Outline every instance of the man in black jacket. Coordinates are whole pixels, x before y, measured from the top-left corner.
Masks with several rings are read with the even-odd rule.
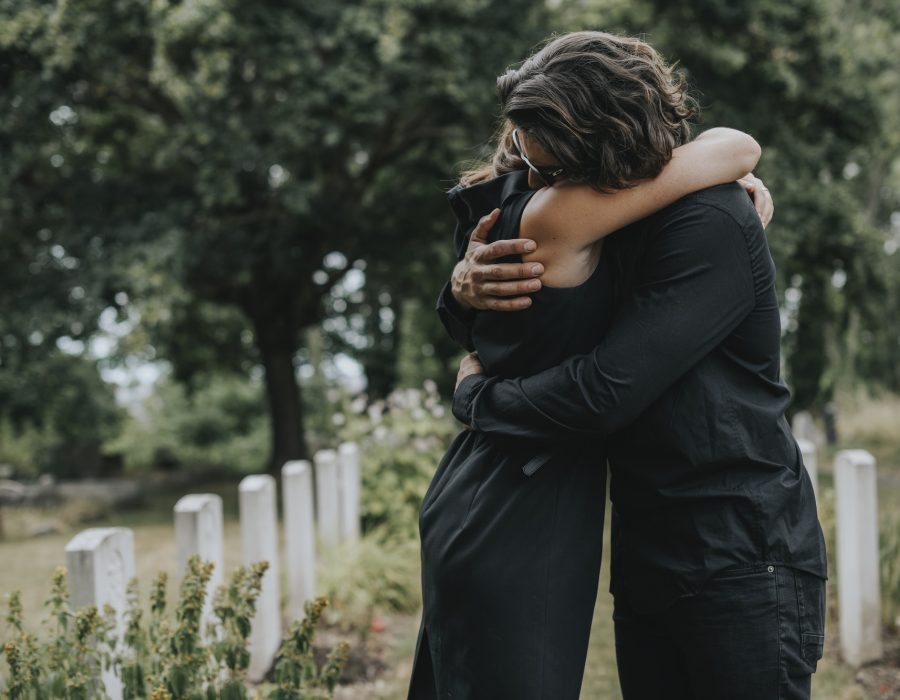
[[[790,393],[780,378],[780,321],[773,264],[760,219],[743,189],[735,183],[693,193],[637,224],[641,234],[629,231],[628,240],[644,240],[631,279],[621,279],[621,305],[603,342],[592,351],[534,376],[509,379],[483,376],[475,356],[464,359],[453,403],[454,416],[475,430],[550,442],[595,435],[608,441],[613,512],[612,591],[614,595],[617,660],[625,700],[649,698],[809,698],[811,677],[823,648],[826,557],[811,484],[784,416]],[[485,221],[473,235],[472,253],[461,260],[438,300],[438,311],[449,332],[464,346],[474,308],[524,309],[528,266],[490,262],[498,257],[525,250],[526,240],[482,244],[491,221]]]

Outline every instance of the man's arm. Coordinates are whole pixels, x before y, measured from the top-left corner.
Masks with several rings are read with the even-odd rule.
[[[499,258],[536,250],[536,243],[532,240],[522,238],[487,242],[488,233],[496,221],[501,210],[496,210],[481,218],[470,236],[467,246],[449,281],[443,287],[437,301],[436,307],[440,320],[451,337],[461,346],[470,351],[474,349],[471,330],[475,310],[479,308],[486,309],[514,311],[529,308],[532,299],[526,295],[540,288],[540,275],[544,272],[541,263],[496,263]],[[462,248],[457,240],[457,249]]]
[[[448,280],[443,287],[437,300],[436,309],[441,322],[450,336],[456,343],[470,352],[474,350],[474,346],[472,338],[472,325],[474,318],[474,309],[464,307],[453,297],[451,289],[451,280]]]
[[[756,292],[744,227],[729,213],[713,206],[692,202],[678,208],[656,234],[642,264],[641,283],[617,313],[605,338],[591,353],[572,357],[562,364],[530,377],[503,380],[478,374],[467,376],[458,386],[452,409],[458,420],[481,431],[534,439],[561,440],[577,435],[604,436],[629,424],[673,383],[724,340],[754,307]]]

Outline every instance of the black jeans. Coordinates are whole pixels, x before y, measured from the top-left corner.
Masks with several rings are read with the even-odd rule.
[[[811,678],[824,647],[825,581],[819,577],[785,567],[764,564],[725,570],[708,581],[702,592],[679,600],[661,613],[641,614],[628,607],[627,592],[620,589],[614,607],[615,638],[618,670],[624,700],[809,700]]]

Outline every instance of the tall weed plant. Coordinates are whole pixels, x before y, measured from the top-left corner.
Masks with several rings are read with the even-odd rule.
[[[166,574],[159,574],[151,586],[149,615],[145,620],[136,579],[129,581],[121,635],[117,631],[116,611],[111,607],[83,606],[74,611],[69,604],[66,569],[59,566],[53,577],[51,594],[47,601],[46,634],[39,637],[25,629],[19,593],[10,594],[6,619],[9,635],[2,648],[8,669],[6,680],[0,687],[0,697],[12,700],[104,700],[109,698],[102,680],[103,671],[114,669],[121,680],[124,700],[251,700],[246,675],[250,660],[248,644],[252,621],[267,561],[239,568],[216,590],[212,605],[212,618],[204,630],[202,613],[213,565],[195,556],[190,559],[172,612],[168,610]],[[318,623],[327,604],[323,597],[306,603],[304,620],[293,622],[285,636],[274,666],[274,682],[253,690],[253,700],[325,700],[331,697],[345,666],[349,649],[345,642],[339,643],[320,666],[313,657],[313,643]]]

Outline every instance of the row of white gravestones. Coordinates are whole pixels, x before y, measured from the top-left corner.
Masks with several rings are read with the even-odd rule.
[[[846,662],[857,665],[882,657],[878,540],[877,497],[875,459],[862,449],[839,452],[834,463],[841,650]],[[269,475],[253,475],[243,479],[239,487],[243,559],[247,564],[264,559],[270,562],[252,626],[250,679],[258,680],[271,664],[281,640],[279,601],[275,480]],[[132,532],[125,528],[93,528],[77,534],[65,547],[73,606],[110,603],[117,611],[120,631],[126,603],[126,584],[135,572]],[[312,524],[312,488],[309,462],[287,462],[282,471],[291,618],[301,616],[303,602],[314,595],[315,542]],[[359,454],[355,446],[340,449],[340,463],[334,451],[322,451],[315,456],[318,497],[318,524],[323,545],[358,536]],[[181,499],[175,507],[179,564],[182,568],[192,553],[213,561],[220,576],[223,570],[221,499],[212,494],[192,494]],[[116,677],[106,672],[103,679],[113,700],[121,697],[121,685]],[[807,471],[815,475],[815,448],[801,444]],[[354,528],[349,513],[356,519]]]
[[[268,475],[251,475],[240,481],[239,502],[243,561],[247,564],[263,560],[269,561],[251,629],[249,680],[260,680],[270,667],[281,644],[278,538],[275,478]],[[101,606],[108,602],[116,609],[119,637],[123,631],[127,583],[135,573],[133,534],[128,528],[91,528],[76,535],[66,546],[71,603],[76,607],[92,603]],[[290,619],[302,618],[304,601],[315,597],[316,536],[313,513],[312,469],[309,461],[287,462],[282,469],[282,490]],[[326,466],[325,491],[319,486],[318,528],[322,544],[327,545],[359,538],[359,451],[354,443],[343,443],[338,453],[323,450],[314,457],[320,481],[319,463]],[[196,554],[214,565],[203,614],[203,632],[210,619],[213,593],[224,577],[224,547],[222,501],[216,494],[191,494],[179,499],[174,508],[179,571],[183,574],[190,556]],[[103,673],[103,681],[112,700],[122,699],[122,684],[112,671]],[[323,522],[335,528],[326,535],[323,531]],[[330,468],[334,479],[328,482]]]

